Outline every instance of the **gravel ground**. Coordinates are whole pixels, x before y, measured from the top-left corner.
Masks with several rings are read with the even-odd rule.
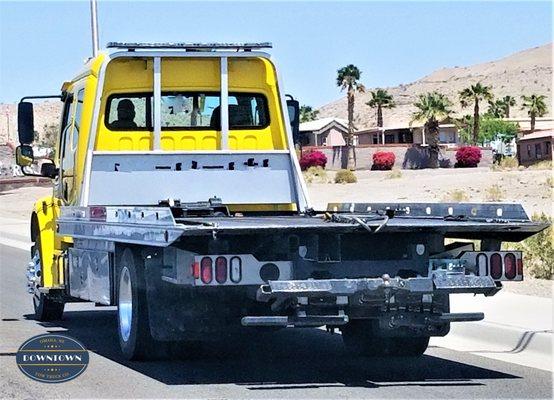
[[[553,216],[552,201],[552,188],[547,178],[552,178],[552,170],[535,170],[493,171],[488,168],[472,168],[468,169],[404,170],[393,171],[400,174],[400,178],[388,178],[392,175],[390,171],[355,171],[358,182],[353,184],[313,183],[307,185],[313,205],[318,209],[324,209],[329,202],[385,202],[389,201],[410,202],[437,202],[449,200],[453,194],[460,193],[467,197],[467,201],[481,202],[488,201],[492,188],[496,186],[499,190],[498,201],[522,203],[526,210],[530,215],[543,212],[549,215]],[[333,180],[334,172],[328,172],[328,179]]]

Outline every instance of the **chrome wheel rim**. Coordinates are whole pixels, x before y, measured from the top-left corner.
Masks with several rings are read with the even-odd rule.
[[[41,271],[41,263],[40,252],[38,248],[36,248],[33,254],[33,256],[28,268],[27,272],[28,286],[29,292],[31,292],[33,296],[33,304],[36,310],[40,303],[40,291],[39,291]]]
[[[132,316],[132,294],[131,279],[129,271],[127,267],[123,267],[121,273],[119,283],[118,311],[119,321],[119,326],[121,338],[126,342],[129,338],[131,332]]]

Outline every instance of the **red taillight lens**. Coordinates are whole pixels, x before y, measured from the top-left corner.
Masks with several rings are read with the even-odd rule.
[[[492,278],[495,279],[500,279],[502,276],[502,258],[500,254],[496,253],[495,253],[491,255],[490,260],[490,273]]]
[[[209,257],[204,257],[201,261],[201,279],[203,283],[207,284],[211,283],[212,279],[213,279],[212,272],[212,259]]]
[[[484,253],[479,253],[476,260],[478,274],[481,276],[487,276],[488,274],[488,259],[486,254]]]
[[[227,279],[227,261],[225,257],[219,257],[216,259],[215,266],[215,277],[217,282],[221,284],[225,283]]]
[[[89,211],[90,213],[90,220],[99,221],[106,221],[107,214],[106,212],[106,208],[104,207],[90,207]]]
[[[191,266],[191,272],[194,279],[196,279],[200,278],[200,265],[198,262],[194,262]]]
[[[504,273],[506,278],[509,279],[514,279],[516,275],[516,259],[514,254],[513,253],[509,253],[505,255],[504,260]]]
[[[523,276],[523,262],[522,258],[518,258],[516,262],[517,264],[517,274],[521,276]]]

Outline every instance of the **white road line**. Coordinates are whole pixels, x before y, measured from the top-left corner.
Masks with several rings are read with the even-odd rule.
[[[31,242],[26,242],[18,240],[6,238],[4,237],[0,237],[0,245],[16,248],[23,250],[30,251],[31,246]]]

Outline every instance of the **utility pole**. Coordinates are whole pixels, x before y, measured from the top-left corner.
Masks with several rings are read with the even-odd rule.
[[[91,22],[92,44],[92,53],[94,58],[97,55],[99,48],[98,22],[97,11],[97,0],[90,0],[91,16]]]

